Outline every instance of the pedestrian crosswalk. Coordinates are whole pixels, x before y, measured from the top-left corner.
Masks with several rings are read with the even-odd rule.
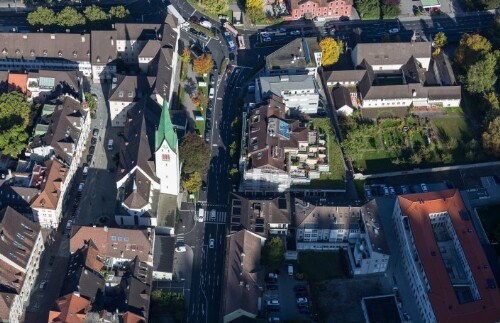
[[[205,217],[204,221],[206,222],[215,223],[227,223],[227,212],[223,211],[219,211],[215,209],[213,209],[205,213]]]

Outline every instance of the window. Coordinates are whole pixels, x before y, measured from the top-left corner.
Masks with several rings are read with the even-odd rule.
[[[111,240],[113,241],[116,241],[116,236],[111,236]]]
[[[168,154],[162,154],[162,161],[170,161],[170,155]]]

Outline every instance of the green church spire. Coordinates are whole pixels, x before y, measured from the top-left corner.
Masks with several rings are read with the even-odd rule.
[[[177,137],[172,124],[167,100],[164,100],[160,119],[160,123],[157,132],[156,130],[155,142],[156,150],[158,150],[162,144],[163,141],[166,140],[168,145],[173,151],[177,152]]]

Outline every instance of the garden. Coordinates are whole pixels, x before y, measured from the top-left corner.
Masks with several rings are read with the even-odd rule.
[[[341,126],[345,139],[342,144],[347,156],[352,162],[357,171],[368,173],[376,173],[410,169],[418,167],[435,167],[454,164],[475,162],[481,159],[479,143],[473,138],[466,120],[459,113],[432,118],[415,116],[409,116],[402,118],[380,118],[376,120],[368,119],[357,116],[341,118]]]

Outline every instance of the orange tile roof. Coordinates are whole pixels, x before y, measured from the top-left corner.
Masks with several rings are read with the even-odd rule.
[[[58,201],[61,196],[61,186],[65,179],[67,174],[67,169],[62,163],[55,159],[46,162],[47,171],[46,172],[46,181],[42,185],[42,190],[36,200],[32,203],[31,208],[39,208],[56,209]]]
[[[445,190],[443,191],[399,196],[398,198],[402,213],[409,218],[410,226],[418,253],[430,286],[431,290],[428,294],[436,319],[440,323],[492,323],[500,320],[500,290],[498,286],[494,289],[487,288],[486,279],[494,279],[494,276],[473,225],[472,221],[462,219],[460,212],[467,211],[458,190]],[[467,261],[469,265],[480,295],[480,300],[462,304],[458,301],[443,262],[430,254],[434,251],[439,254],[439,249],[432,230],[429,213],[447,212],[450,218],[461,245]]]
[[[48,323],[83,323],[86,317],[86,313],[91,309],[91,305],[90,301],[78,295],[73,293],[74,294],[68,294],[59,298],[55,301],[55,305],[56,309],[49,312]]]
[[[123,316],[123,323],[146,323],[146,320],[141,316],[135,314],[131,312],[126,312]]]
[[[27,89],[27,83],[28,75],[26,74],[9,73],[8,80],[8,84],[9,90],[18,90],[22,92],[22,93],[26,93]]]

